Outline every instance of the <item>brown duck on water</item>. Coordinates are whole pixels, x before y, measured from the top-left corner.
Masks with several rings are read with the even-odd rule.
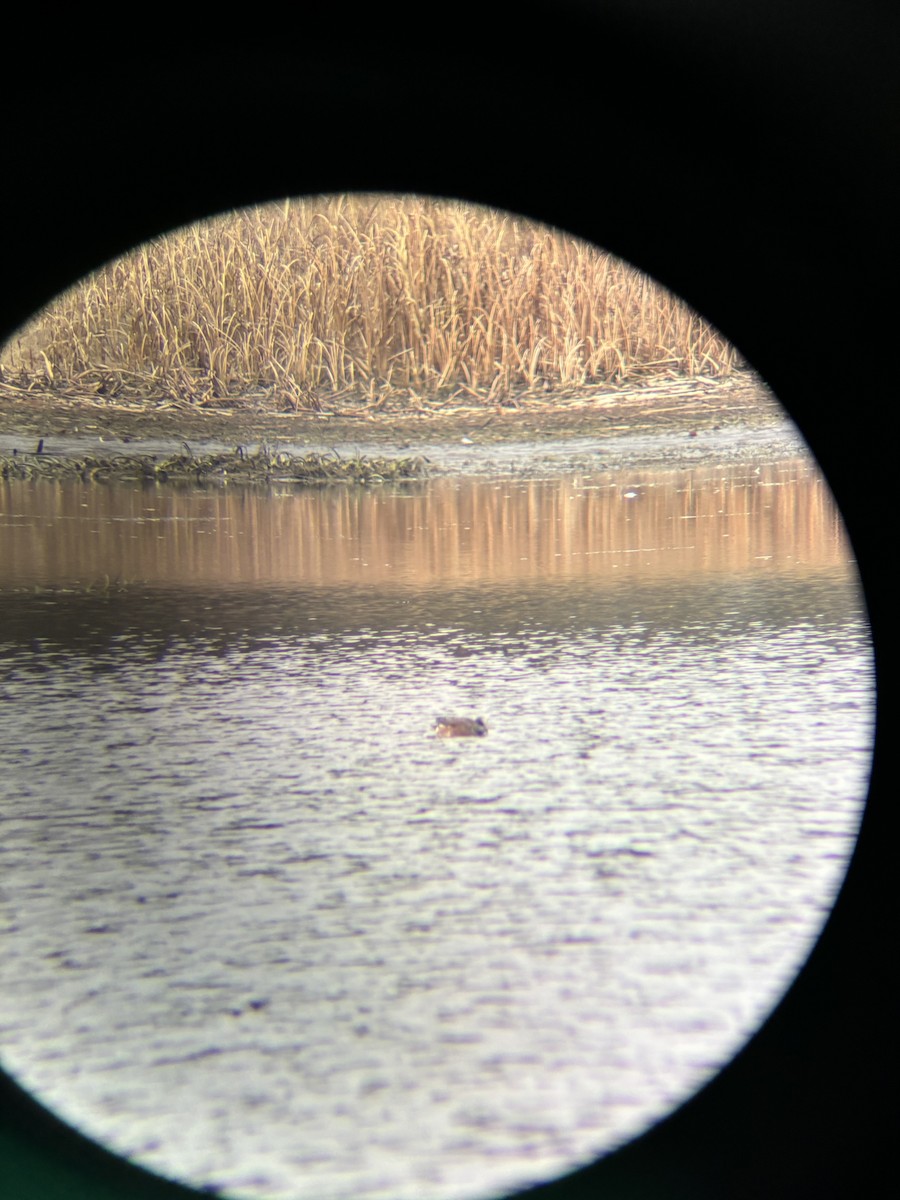
[[[486,724],[481,717],[474,718],[454,717],[439,717],[433,730],[439,737],[483,736],[488,732]]]

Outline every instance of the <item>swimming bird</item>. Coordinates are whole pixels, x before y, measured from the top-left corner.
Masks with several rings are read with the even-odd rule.
[[[484,736],[488,731],[483,718],[445,717],[438,717],[433,731],[440,737]]]

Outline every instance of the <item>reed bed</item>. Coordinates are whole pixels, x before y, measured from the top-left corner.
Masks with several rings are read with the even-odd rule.
[[[251,403],[283,411],[332,409],[335,405],[422,408],[438,402],[516,404],[522,399],[602,385],[642,384],[664,377],[725,376],[743,365],[732,345],[684,303],[627,264],[585,243],[530,221],[465,204],[415,197],[346,196],[293,201],[236,212],[182,229],[142,246],[74,286],[37,315],[0,353],[0,384],[114,400],[117,396],[222,408]]]

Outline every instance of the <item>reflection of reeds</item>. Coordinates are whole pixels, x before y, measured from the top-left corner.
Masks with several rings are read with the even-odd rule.
[[[0,588],[113,577],[194,587],[211,584],[340,585],[401,589],[585,578],[599,586],[624,577],[663,584],[678,577],[723,574],[747,579],[761,573],[814,570],[849,563],[850,551],[827,484],[805,461],[762,468],[758,475],[744,468],[707,472],[632,473],[550,481],[435,481],[400,494],[344,487],[273,496],[248,490],[183,493],[169,487],[126,491],[61,483],[27,488],[0,481],[0,489],[18,487],[4,505],[18,520],[0,528]]]
[[[3,366],[44,387],[64,385],[99,394],[167,395],[198,403],[259,394],[283,409],[320,408],[324,399],[354,394],[374,407],[397,402],[421,404],[436,396],[498,401],[529,393],[666,375],[724,375],[738,363],[735,348],[689,308],[628,265],[584,243],[529,221],[462,204],[418,198],[354,196],[300,201],[239,212],[162,237],[100,270],[57,299],[4,349]]]

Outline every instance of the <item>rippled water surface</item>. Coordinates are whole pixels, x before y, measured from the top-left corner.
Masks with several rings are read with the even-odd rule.
[[[3,1065],[68,1121],[158,1171],[246,1196],[463,1198],[494,1195],[582,1164],[649,1125],[724,1064],[774,1005],[809,951],[846,869],[864,800],[872,731],[872,673],[868,631],[849,550],[823,480],[802,459],[760,468],[572,476],[541,481],[439,480],[401,492],[324,491],[286,495],[18,485],[1,492],[0,583],[2,594],[0,1045]],[[488,737],[445,741],[429,732],[439,711],[484,716]]]

